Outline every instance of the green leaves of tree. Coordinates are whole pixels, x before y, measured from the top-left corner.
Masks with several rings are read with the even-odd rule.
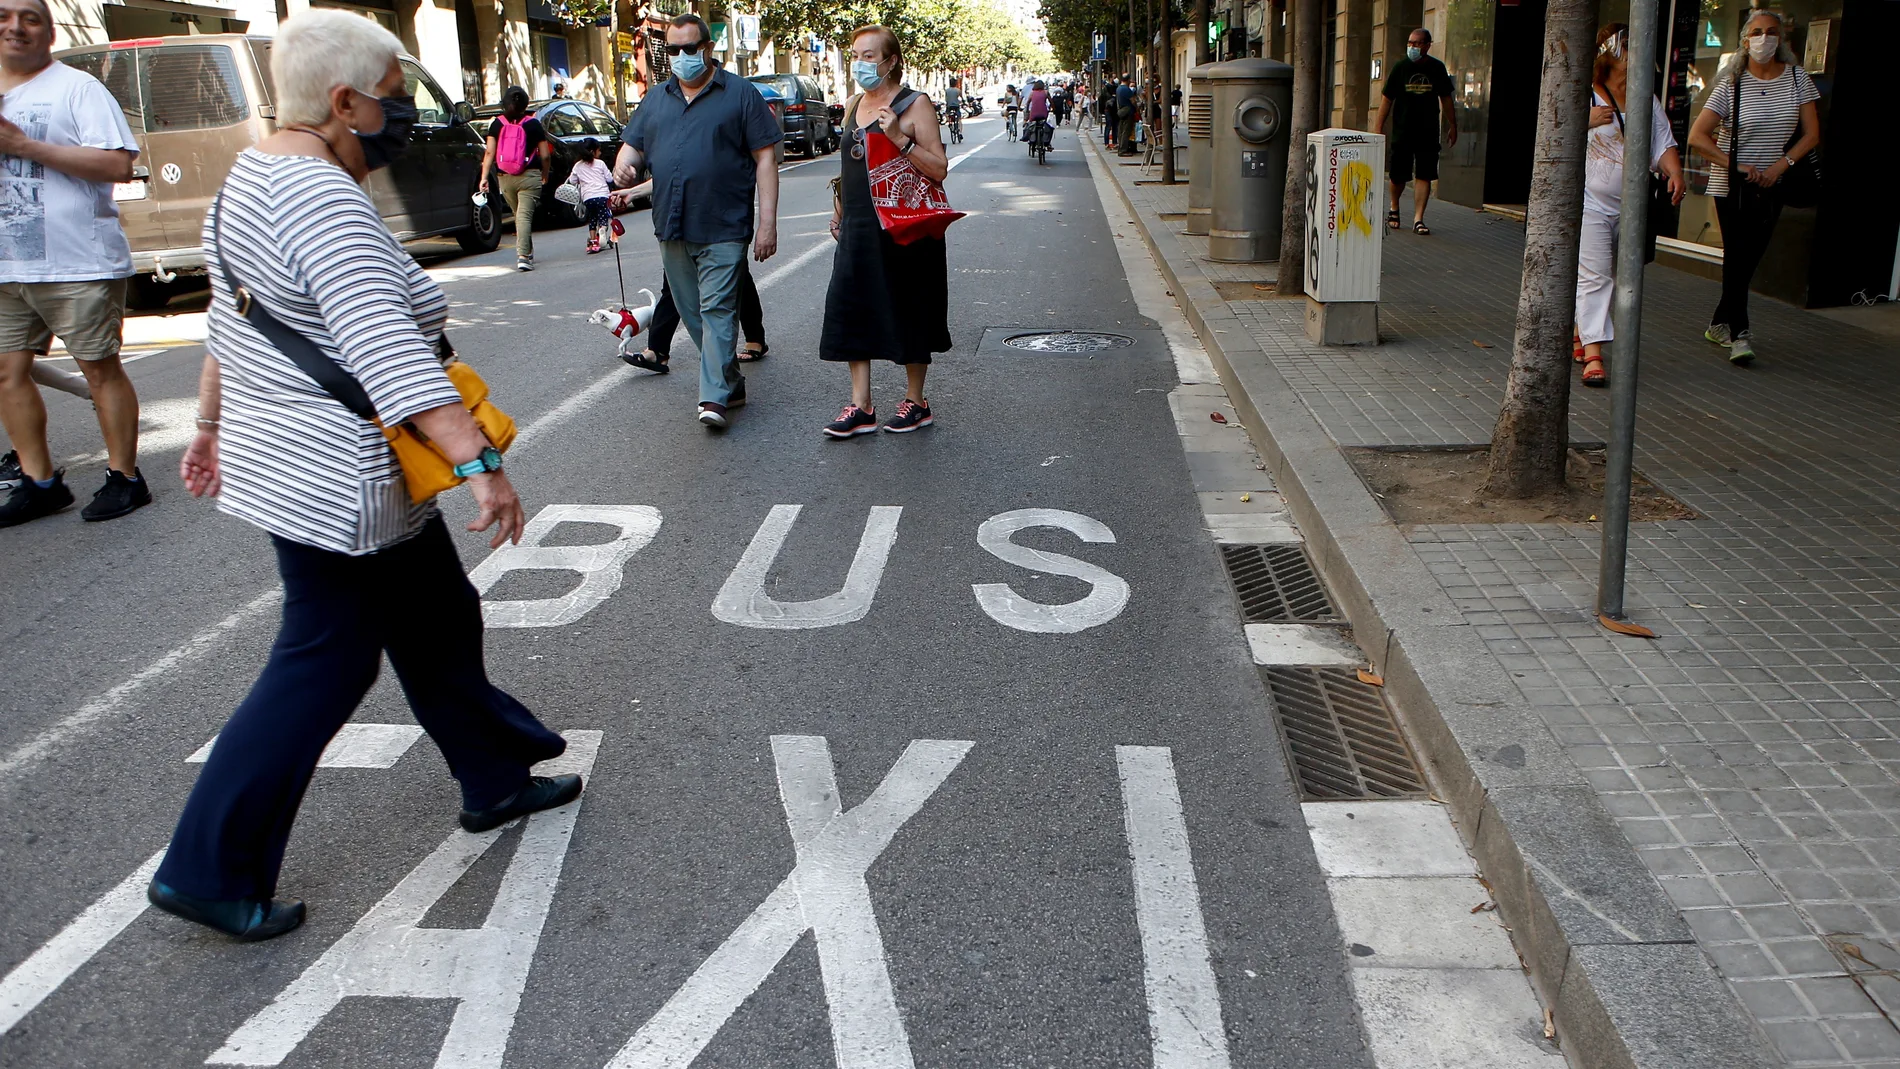
[[[891,27],[902,43],[907,67],[917,70],[962,70],[1011,64],[1046,69],[1052,61],[1047,50],[1034,45],[1025,30],[991,0],[774,0],[763,16],[763,32],[782,40],[810,33],[847,48],[852,31],[873,23]]]

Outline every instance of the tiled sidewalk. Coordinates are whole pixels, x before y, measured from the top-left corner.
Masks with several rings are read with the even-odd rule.
[[[1735,370],[1700,335],[1719,288],[1707,280],[1652,266],[1647,283],[1637,466],[1704,516],[1633,528],[1628,608],[1662,636],[1653,642],[1611,635],[1592,619],[1599,533],[1593,524],[1430,526],[1405,534],[1559,739],[1688,920],[1704,948],[1789,1065],[1900,1069],[1900,689],[1900,346],[1889,338],[1759,297],[1751,307],[1761,355],[1753,369]],[[1507,373],[1523,242],[1517,224],[1441,202],[1430,209],[1433,237],[1387,232],[1380,347],[1323,349],[1305,341],[1300,301],[1231,301],[1231,307],[1329,434],[1342,445],[1438,445],[1488,442]],[[1606,432],[1607,392],[1574,390],[1572,440],[1601,441]]]

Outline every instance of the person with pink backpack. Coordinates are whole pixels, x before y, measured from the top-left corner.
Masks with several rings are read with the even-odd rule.
[[[486,139],[486,150],[481,170],[480,189],[485,196],[490,192],[490,174],[498,170],[500,191],[514,217],[516,233],[517,271],[533,270],[533,217],[539,203],[551,153],[551,144],[537,119],[527,114],[529,98],[525,89],[512,85],[502,94],[502,113],[491,123]]]

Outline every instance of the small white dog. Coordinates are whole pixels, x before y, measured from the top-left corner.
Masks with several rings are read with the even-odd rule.
[[[650,290],[643,289],[638,292],[648,297],[648,304],[642,308],[632,309],[598,309],[588,315],[588,321],[601,326],[619,339],[618,354],[624,359],[631,355],[637,355],[641,350],[637,340],[639,335],[646,330],[652,319],[658,300]]]

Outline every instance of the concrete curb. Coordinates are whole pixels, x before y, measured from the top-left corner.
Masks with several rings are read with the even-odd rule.
[[[1763,1069],[1779,1064],[1763,1037],[1698,947],[1693,934],[1574,764],[1348,463],[1343,454],[1205,276],[1173,227],[1163,222],[1139,188],[1130,189],[1091,141],[1096,164],[1104,166],[1217,370],[1300,528],[1315,563],[1344,607],[1364,650],[1383,671],[1387,693],[1491,885],[1545,1004],[1552,1009],[1566,1058],[1580,1069]]]

